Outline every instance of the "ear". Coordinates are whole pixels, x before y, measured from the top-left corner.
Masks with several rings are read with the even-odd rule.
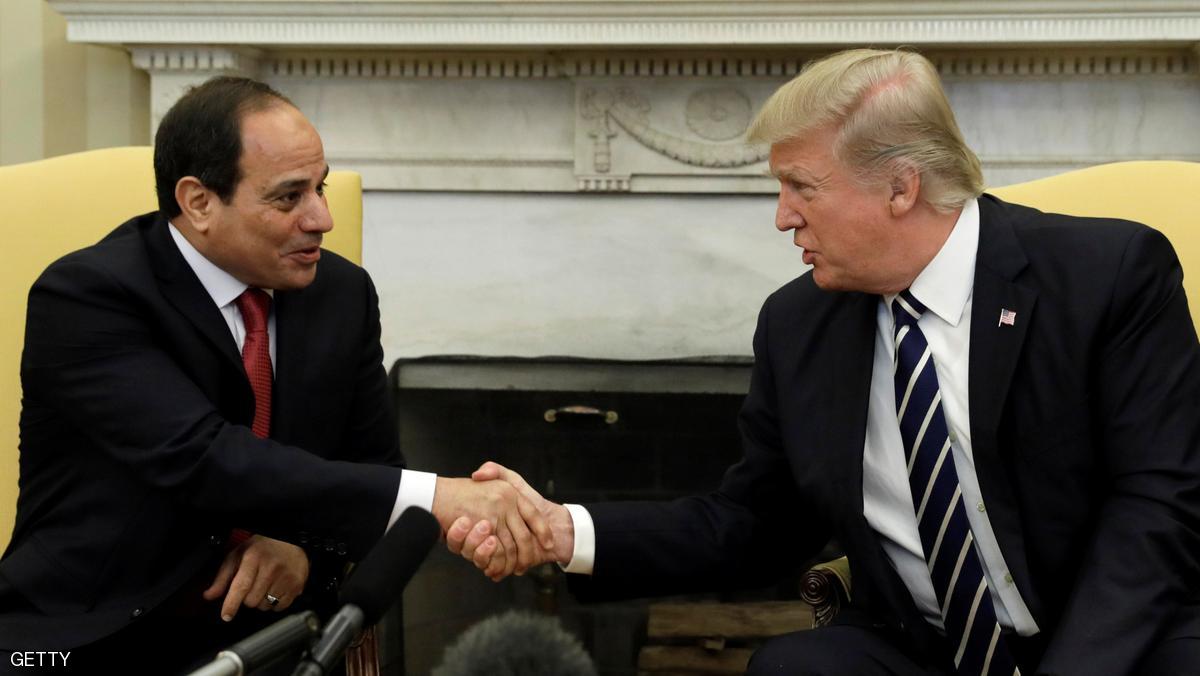
[[[890,180],[890,187],[889,208],[892,216],[898,218],[907,214],[916,206],[921,186],[921,175],[916,169],[909,165],[905,164],[897,167]]]
[[[208,229],[218,197],[194,176],[185,176],[178,181],[175,187],[175,197],[183,214],[197,231],[204,232]]]

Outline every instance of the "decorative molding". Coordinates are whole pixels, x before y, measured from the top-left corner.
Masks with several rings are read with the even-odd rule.
[[[132,64],[137,68],[148,71],[187,71],[257,73],[261,52],[255,49],[247,48],[234,49],[222,47],[192,46],[188,47],[131,47]]]
[[[422,55],[382,52],[349,54],[333,52],[317,53],[274,55],[264,62],[263,75],[269,77],[337,78],[355,77],[366,78],[440,79],[445,78],[468,79],[535,79],[560,77],[564,74],[558,59],[547,55],[531,54],[516,55],[465,53]]]
[[[593,55],[503,54],[456,52],[437,54],[416,54],[378,51],[352,53],[333,51],[316,51],[304,53],[258,54],[261,76],[273,78],[472,79],[635,78],[676,77],[714,79],[789,78],[798,73],[808,59],[794,55],[751,54],[679,55],[638,52],[614,52]],[[976,52],[932,52],[926,53],[944,78],[1005,78],[1147,76],[1194,76],[1200,69],[1200,51],[1180,49],[1113,48],[1107,49],[1054,49],[1049,48]],[[150,51],[166,55],[162,59],[179,59],[189,51],[232,51],[225,48],[158,48]],[[149,48],[134,48],[135,55]]]
[[[419,24],[370,20],[315,21],[286,16],[250,21],[204,18],[175,21],[152,18],[97,19],[68,14],[68,40],[100,44],[196,44],[283,46],[307,45],[331,47],[353,45],[400,48],[574,48],[605,45],[620,47],[669,47],[714,46],[724,47],[801,46],[836,47],[867,44],[886,45],[967,45],[987,47],[1038,44],[1129,44],[1164,43],[1189,44],[1200,40],[1200,16],[1116,17],[1061,18],[1057,17],[915,18],[905,15],[883,18],[840,17],[797,20],[791,17],[775,21],[665,22],[526,22],[434,21]]]
[[[1066,76],[1070,77],[1148,75],[1158,76],[1193,75],[1197,72],[1197,55],[1183,50],[1092,50],[1024,51],[997,53],[945,53],[929,55],[942,77],[1000,77],[1029,78]]]
[[[864,0],[824,1],[744,0],[736,3],[713,0],[608,1],[554,0],[519,2],[375,0],[181,1],[51,0],[51,5],[67,19],[70,41],[115,44],[162,44],[376,46],[395,48],[535,48],[715,46],[816,46],[821,48],[865,44],[996,46],[1041,44],[1192,43],[1200,41],[1200,8],[1191,0],[1142,0],[1134,3],[1111,0]]]
[[[581,192],[630,192],[631,188],[631,178],[628,176],[591,176],[579,175],[577,178],[577,190]]]

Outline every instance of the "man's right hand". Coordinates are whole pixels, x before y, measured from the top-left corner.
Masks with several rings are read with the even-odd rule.
[[[450,531],[461,523],[467,523],[465,529],[470,533],[483,533],[474,544],[490,538],[491,542],[485,550],[492,565],[489,576],[495,579],[501,579],[513,573],[522,574],[531,566],[541,562],[544,557],[543,551],[554,549],[554,537],[545,517],[529,499],[510,483],[496,477],[490,480],[438,477],[433,502],[433,512],[447,537],[447,545],[453,553],[461,553],[461,541],[456,534],[462,529],[455,529],[453,538]]]
[[[549,562],[568,563],[573,556],[574,540],[573,522],[567,509],[562,505],[547,500],[536,491],[516,472],[494,462],[486,462],[472,474],[472,481],[490,483],[498,480],[514,488],[525,502],[534,507],[543,521],[549,526],[553,539],[551,546],[537,547],[532,561],[522,557],[523,566],[518,574],[531,566]],[[490,578],[498,582],[510,573],[501,540],[491,533],[487,523],[476,523],[464,517],[456,520],[446,531],[447,547],[472,562]]]

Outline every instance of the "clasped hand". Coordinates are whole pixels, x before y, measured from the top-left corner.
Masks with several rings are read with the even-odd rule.
[[[513,574],[521,575],[531,567],[551,561],[566,562],[571,559],[574,539],[571,519],[565,507],[547,500],[529,486],[519,474],[494,462],[486,462],[468,479],[449,479],[444,481],[455,482],[456,490],[488,492],[492,494],[493,506],[499,508],[513,500],[517,509],[501,509],[504,513],[492,518],[482,518],[468,512],[444,526],[448,549],[470,561],[495,582]],[[443,479],[439,478],[438,493],[441,495]],[[439,513],[435,495],[435,516]]]

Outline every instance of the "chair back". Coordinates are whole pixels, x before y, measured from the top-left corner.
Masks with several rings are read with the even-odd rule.
[[[1197,197],[1200,193],[1200,163],[1177,161],[1127,161],[1095,166],[988,191],[1004,200],[1033,207],[1043,211],[1082,216],[1123,218],[1143,223],[1163,233],[1173,245],[1184,270],[1184,285],[1194,325],[1200,326],[1200,220],[1197,216]]]
[[[39,161],[0,167],[0,198],[4,246],[0,247],[0,288],[8,289],[0,300],[0,552],[7,546],[14,521],[18,488],[18,427],[21,393],[19,366],[23,343],[28,292],[33,282],[51,262],[70,252],[93,244],[130,217],[157,209],[152,161],[153,150],[149,147],[119,147],[71,154]],[[330,173],[326,192],[336,228],[325,237],[324,246],[357,263],[361,262],[362,222],[361,178],[356,172],[340,171]]]

